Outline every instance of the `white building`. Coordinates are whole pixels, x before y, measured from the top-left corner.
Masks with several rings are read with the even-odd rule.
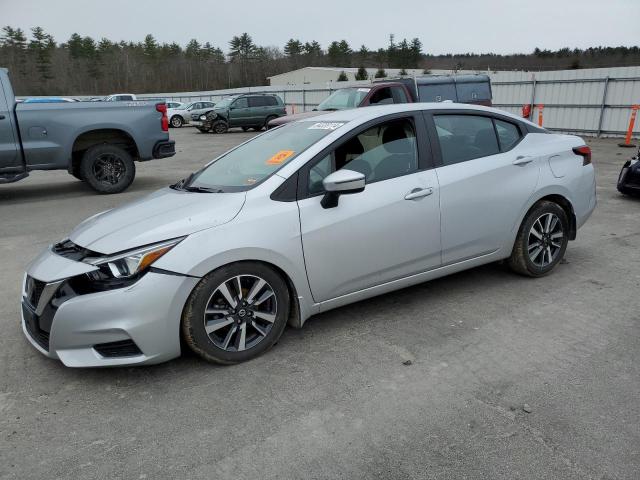
[[[339,75],[344,71],[349,81],[354,81],[358,68],[324,67],[305,67],[303,68],[268,77],[271,86],[290,85],[323,84],[337,81]],[[424,75],[423,69],[406,69],[407,76],[419,76]],[[390,68],[384,69],[388,77],[396,77],[400,75],[401,69],[395,69]],[[378,69],[376,68],[366,68],[369,78],[373,79]],[[429,73],[436,74],[447,74],[454,73],[450,70],[433,70]],[[468,72],[458,72],[462,74]]]

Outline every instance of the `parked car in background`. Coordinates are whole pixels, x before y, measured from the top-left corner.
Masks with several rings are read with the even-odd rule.
[[[176,101],[170,100],[166,100],[167,109],[176,109],[181,107],[185,104],[184,103]]]
[[[167,113],[168,115],[170,126],[174,128],[179,128],[186,124],[190,123],[192,114],[202,114],[212,109],[216,104],[210,101],[197,101],[181,105],[180,107],[169,109]]]
[[[617,188],[620,193],[627,195],[640,196],[640,147],[635,156],[625,162],[620,172],[617,184]]]
[[[490,106],[492,99],[490,79],[487,75],[458,75],[456,76],[429,76],[413,78],[400,78],[392,80],[376,80],[370,85],[343,88],[335,91],[312,111],[285,116],[269,122],[268,128],[272,128],[292,121],[321,115],[332,111],[377,105],[419,102],[438,102],[449,101]]]
[[[104,97],[103,97],[101,101],[107,102],[122,101],[136,101],[137,99],[136,95],[132,94],[114,94]]]
[[[589,148],[580,137],[551,133],[512,114],[485,107],[448,103],[422,104],[385,106],[330,113],[320,119],[301,120],[264,133],[238,146],[175,185],[88,219],[71,232],[69,238],[43,251],[27,268],[22,293],[22,324],[25,335],[38,351],[69,366],[86,367],[151,364],[177,357],[185,344],[206,360],[229,365],[248,360],[266,351],[279,339],[287,323],[300,328],[310,316],[330,309],[491,262],[506,260],[515,272],[536,278],[548,274],[561,262],[568,244],[596,207],[595,176]]]
[[[64,102],[52,103],[28,102],[16,103],[7,70],[0,67],[0,184],[18,181],[26,177],[34,170],[65,170],[100,193],[117,193],[126,189],[135,178],[135,160],[140,161],[173,156],[175,152],[174,142],[169,139],[166,106],[162,103],[140,101],[133,104],[117,102]]]
[[[35,97],[33,98],[27,98],[23,100],[23,103],[68,103],[80,101],[72,98],[62,97]]]
[[[239,127],[246,131],[251,128],[257,131],[262,130],[273,120],[286,115],[286,109],[282,100],[277,94],[243,94],[228,97],[218,102],[213,110],[207,114],[200,116],[197,126],[201,132],[225,133],[230,128]]]

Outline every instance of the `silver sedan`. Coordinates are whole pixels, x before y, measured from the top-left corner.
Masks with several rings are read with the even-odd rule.
[[[548,274],[561,260],[569,243],[596,207],[595,179],[590,150],[580,137],[550,133],[525,120],[491,108],[452,104],[404,104],[356,109],[292,123],[270,130],[227,152],[184,180],[125,206],[95,215],[79,225],[66,239],[45,250],[26,270],[22,300],[23,332],[36,349],[47,356],[77,367],[151,364],[180,356],[181,341],[207,360],[227,364],[248,360],[266,351],[277,341],[287,324],[299,328],[313,314],[490,262],[506,260],[515,272],[536,278]]]

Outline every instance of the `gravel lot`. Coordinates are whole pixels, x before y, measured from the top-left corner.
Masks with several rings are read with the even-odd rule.
[[[26,264],[48,244],[60,240],[83,218],[139,197],[180,178],[251,134],[203,135],[190,128],[171,131],[180,152],[173,158],[138,164],[138,177],[127,193],[101,197],[64,172],[36,172],[20,183],[0,186],[0,250],[3,254],[0,293],[0,479],[85,479],[338,478],[637,479],[640,466],[640,201],[619,196],[614,187],[620,167],[632,151],[619,149],[613,140],[592,141],[598,177],[599,207],[567,251],[566,260],[550,277],[534,280],[515,276],[499,265],[486,266],[325,313],[310,320],[302,330],[288,329],[274,349],[255,361],[232,367],[211,366],[190,355],[156,367],[112,369],[70,369],[37,353],[24,338],[19,324],[20,285]]]

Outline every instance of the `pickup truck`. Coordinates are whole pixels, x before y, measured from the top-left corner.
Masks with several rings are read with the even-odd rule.
[[[370,84],[339,89],[334,92],[312,111],[289,115],[272,120],[268,124],[269,129],[296,120],[320,115],[333,111],[367,106],[402,103],[451,101],[461,103],[479,104],[491,107],[491,91],[490,80],[487,75],[459,75],[455,76],[443,75],[441,76],[428,76],[412,78],[402,78],[391,80],[377,80]]]
[[[31,170],[66,170],[75,177],[85,182],[97,192],[107,194],[123,192],[133,181],[135,176],[135,162],[175,156],[175,142],[169,139],[166,103],[141,101],[121,102],[25,103],[16,103],[7,69],[0,68],[0,184],[18,181],[28,176]]]

